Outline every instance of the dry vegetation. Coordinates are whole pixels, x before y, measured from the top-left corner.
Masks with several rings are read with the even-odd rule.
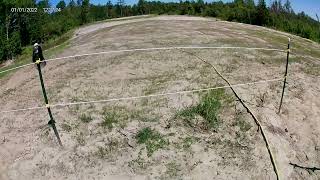
[[[53,109],[54,114],[64,147],[59,148],[51,130],[46,125],[48,118],[45,110],[6,114],[1,114],[0,135],[0,179],[84,179],[235,179],[275,179],[275,175],[263,140],[253,120],[233,95],[229,89],[220,89],[206,92],[112,102],[103,104],[81,105]],[[290,162],[308,166],[320,166],[319,150],[320,84],[319,71],[320,45],[298,37],[260,27],[220,21],[213,19],[179,16],[159,16],[145,19],[110,22],[106,25],[93,24],[95,32],[90,30],[89,26],[83,31],[79,30],[66,49],[60,56],[124,49],[177,46],[242,46],[253,47],[286,48],[287,36],[292,38],[293,55],[290,62],[289,81],[282,113],[277,114],[282,84],[278,82],[237,87],[235,89],[257,116],[266,130],[282,179],[320,179],[319,171],[311,172],[291,166]],[[193,56],[180,50],[164,50],[159,51],[120,53],[86,57],[48,63],[44,72],[49,98],[52,104],[63,102],[73,102],[135,96],[219,86],[226,84],[210,67]],[[217,67],[230,82],[234,84],[282,77],[284,72],[285,53],[250,50],[199,50],[188,50]],[[0,79],[0,108],[3,110],[42,105],[42,98],[36,71],[30,66]]]

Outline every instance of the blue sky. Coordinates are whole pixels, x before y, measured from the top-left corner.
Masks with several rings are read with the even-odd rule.
[[[315,15],[317,12],[319,17],[320,15],[320,0],[291,0],[291,4],[295,12],[299,12],[303,11],[313,18],[316,18],[316,15]],[[109,0],[90,0],[90,3],[95,4],[107,4],[105,3]],[[126,4],[134,4],[138,2],[138,0],[125,0]],[[55,6],[60,0],[50,0],[51,5]],[[180,0],[160,0],[163,2],[177,2]],[[219,1],[217,0],[206,0],[204,1],[210,2],[215,1]],[[230,2],[234,0],[221,0],[225,2]],[[273,1],[274,0],[266,0],[267,3],[269,3]],[[114,3],[116,3],[116,0],[110,0]],[[65,0],[66,3],[69,3],[69,0]],[[282,0],[283,2],[286,0]]]

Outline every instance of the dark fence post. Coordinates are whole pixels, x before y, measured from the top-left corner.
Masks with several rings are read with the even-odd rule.
[[[290,39],[289,37],[288,42],[287,56],[286,67],[284,79],[284,82],[283,87],[282,94],[280,102],[279,110],[278,113],[282,112],[281,111],[281,109],[283,101],[284,93],[287,82],[288,66],[289,62],[290,48]]]
[[[55,120],[54,122],[53,116],[51,111],[50,106],[48,102],[48,98],[47,96],[45,87],[42,74],[40,63],[41,63],[41,62],[40,58],[36,63],[37,69],[39,73],[40,83],[41,83],[42,91],[46,105],[50,119],[48,123],[49,126],[51,126],[55,134],[55,135],[57,138],[59,145],[62,146],[62,144],[59,134],[55,125]]]

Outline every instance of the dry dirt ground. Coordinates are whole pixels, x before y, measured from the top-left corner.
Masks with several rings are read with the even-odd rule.
[[[49,119],[45,109],[12,113],[0,114],[0,179],[260,179],[276,179],[266,146],[253,120],[235,98],[230,89],[212,91],[221,104],[215,125],[209,126],[203,116],[186,114],[193,107],[199,106],[208,92],[184,94],[87,105],[78,105],[52,109],[63,144],[63,149],[58,146],[52,131],[46,124]],[[207,18],[180,16],[156,16],[151,17],[93,24],[79,29],[65,50],[58,57],[95,52],[141,48],[185,46],[238,46],[286,49],[287,37],[292,37],[292,53],[289,66],[288,85],[285,95],[282,112],[277,114],[282,86],[282,82],[275,82],[237,87],[235,89],[257,116],[265,130],[282,179],[320,179],[320,171],[311,172],[291,166],[290,162],[305,166],[320,166],[320,49],[320,44],[291,35],[261,27],[221,21]],[[226,84],[210,67],[195,57],[191,52],[212,64],[233,84],[243,83],[284,77],[286,53],[257,50],[199,49],[179,50],[168,50],[116,53],[75,58],[48,63],[44,70],[44,76],[49,98],[51,104],[127,97],[220,86]],[[7,110],[44,105],[36,69],[32,65],[0,79],[0,110]]]

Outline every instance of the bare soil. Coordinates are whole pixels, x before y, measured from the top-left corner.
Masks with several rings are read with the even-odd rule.
[[[226,88],[225,93],[233,101],[223,105],[219,112],[219,126],[213,130],[202,126],[203,118],[195,117],[194,124],[188,125],[177,114],[188,107],[197,105],[206,92],[198,93],[148,98],[87,105],[79,105],[52,109],[63,144],[63,148],[59,147],[52,131],[47,125],[49,118],[46,110],[39,110],[0,114],[0,179],[276,179],[265,144],[253,120],[236,100],[230,90]],[[287,37],[291,37],[292,51],[289,67],[288,84],[281,113],[277,114],[283,82],[275,82],[237,87],[235,89],[261,122],[268,139],[282,179],[320,179],[320,172],[310,172],[290,166],[290,162],[305,166],[320,167],[320,77],[320,44],[285,33],[261,27],[222,21],[210,18],[182,16],[158,16],[99,23],[84,27],[77,30],[69,45],[58,57],[80,54],[124,49],[184,46],[238,46],[286,49]],[[190,54],[178,49],[168,50],[106,54],[49,62],[43,71],[50,104],[118,98],[227,85],[209,66]],[[233,84],[243,83],[283,77],[287,53],[258,50],[192,49],[188,50],[212,64]],[[44,105],[37,73],[32,65],[0,79],[0,110],[24,108]],[[160,134],[165,143],[149,155],[147,144],[138,143],[137,134],[146,126]],[[113,118],[111,124],[104,124],[106,118]]]

